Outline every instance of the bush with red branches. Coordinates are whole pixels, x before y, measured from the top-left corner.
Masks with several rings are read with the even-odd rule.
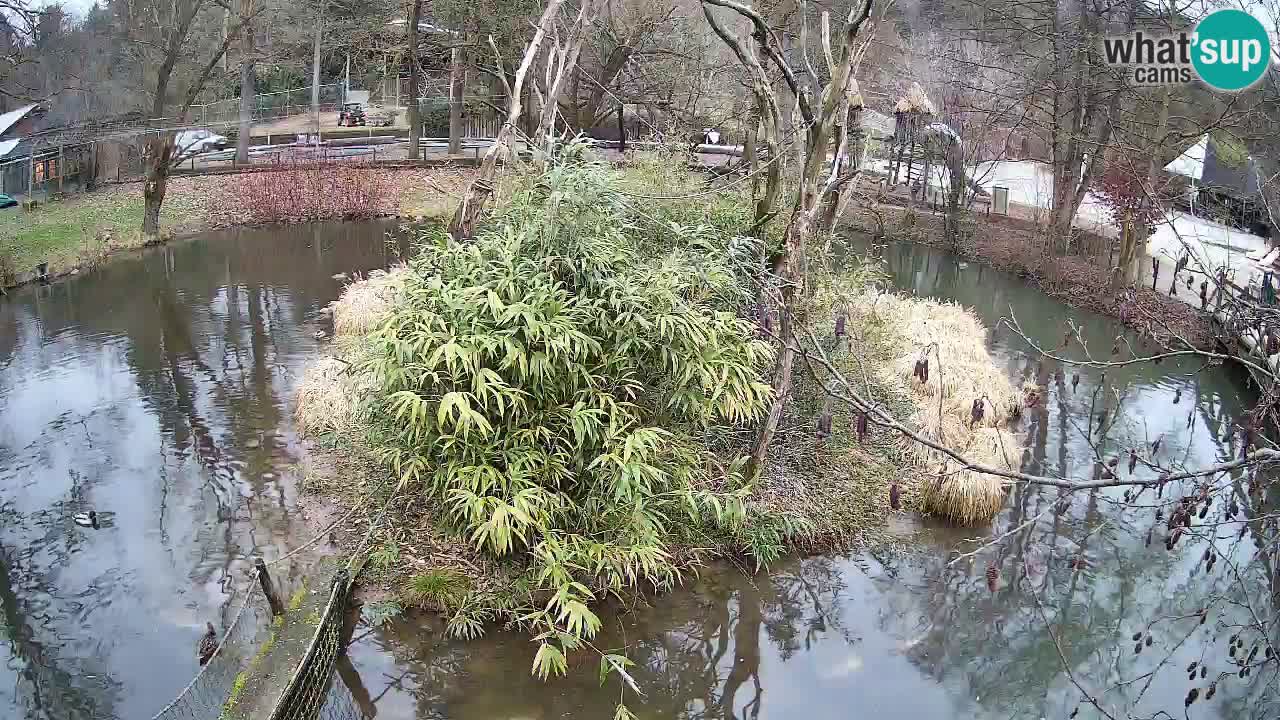
[[[1122,229],[1127,220],[1135,227],[1144,227],[1149,232],[1161,216],[1162,204],[1168,191],[1168,181],[1158,178],[1152,181],[1147,175],[1145,163],[1131,156],[1126,155],[1112,159],[1106,166],[1096,188],[1096,192],[1102,204],[1107,207],[1116,226]]]
[[[278,169],[248,173],[237,178],[233,196],[251,222],[264,223],[348,219],[366,219],[393,213],[398,203],[394,185],[385,170],[371,164],[334,161],[292,161],[281,164]]]

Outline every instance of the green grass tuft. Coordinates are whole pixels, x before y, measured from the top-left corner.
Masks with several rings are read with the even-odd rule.
[[[290,611],[295,611],[300,607],[305,600],[308,590],[305,582],[290,598],[287,608]]]
[[[402,601],[407,605],[440,610],[448,610],[461,604],[470,589],[470,581],[460,573],[453,570],[444,569],[430,571],[414,576],[401,592]]]

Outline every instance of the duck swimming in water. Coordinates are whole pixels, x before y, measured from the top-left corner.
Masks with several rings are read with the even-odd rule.
[[[96,511],[91,510],[87,512],[77,513],[73,519],[76,524],[83,527],[91,527],[95,529],[99,529],[98,517]]]
[[[216,632],[212,623],[206,622],[206,632],[199,643],[197,652],[200,666],[206,665],[218,649],[219,645]]]

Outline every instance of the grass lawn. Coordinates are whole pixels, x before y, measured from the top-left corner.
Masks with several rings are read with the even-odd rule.
[[[138,182],[106,187],[93,192],[42,205],[34,213],[15,208],[0,210],[0,286],[12,283],[16,276],[31,272],[40,262],[48,262],[48,273],[57,275],[98,264],[114,251],[140,247],[145,243],[140,231],[143,212],[142,185]],[[207,229],[239,225],[248,221],[242,208],[244,187],[239,176],[171,177],[161,213],[162,235],[181,234]],[[388,173],[386,213],[410,217],[447,218],[470,178],[470,171],[451,168],[418,168]]]
[[[22,273],[32,270],[41,262],[47,262],[49,272],[55,274],[97,263],[111,251],[143,246],[140,230],[143,212],[143,200],[139,183],[105,188],[89,194],[72,196],[65,200],[42,205],[34,212],[25,212],[16,208],[0,211],[0,257],[6,256],[14,273]],[[162,210],[162,230],[174,230],[173,217],[189,217],[189,203],[181,193],[169,193]]]
[[[405,217],[420,217],[446,222],[450,219],[474,173],[466,169],[444,168],[406,170],[394,173],[391,180],[392,190],[398,197],[398,213]]]

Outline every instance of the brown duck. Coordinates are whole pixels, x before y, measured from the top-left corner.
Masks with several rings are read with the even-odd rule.
[[[216,632],[212,623],[206,622],[206,632],[202,638],[198,646],[197,653],[200,666],[206,665],[218,649],[219,644]]]

